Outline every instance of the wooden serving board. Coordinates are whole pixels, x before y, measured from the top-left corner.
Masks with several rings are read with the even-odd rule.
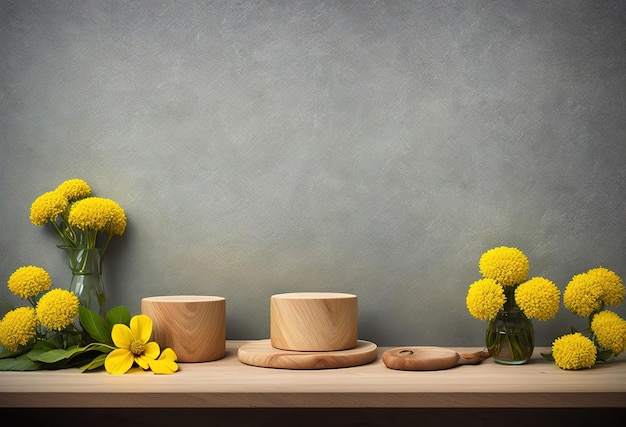
[[[261,367],[287,369],[329,369],[351,367],[367,364],[377,359],[378,351],[376,344],[366,341],[358,340],[355,347],[347,350],[329,351],[295,351],[273,348],[269,339],[256,341],[245,344],[238,349],[238,358],[244,364]]]
[[[473,353],[468,353],[460,354],[451,349],[431,346],[418,346],[416,347],[404,347],[391,349],[384,352],[383,357],[383,362],[387,367],[391,369],[413,371],[419,371],[448,369],[460,365],[475,365],[490,357],[489,353],[481,351]]]

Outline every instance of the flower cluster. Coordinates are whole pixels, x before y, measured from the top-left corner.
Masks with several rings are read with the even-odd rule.
[[[10,352],[16,352],[19,346],[26,346],[32,341],[46,338],[58,331],[64,330],[74,323],[74,319],[79,313],[79,300],[72,292],[61,289],[50,290],[52,283],[50,276],[43,268],[36,266],[24,266],[17,269],[9,278],[7,283],[9,290],[19,297],[28,301],[32,307],[25,307],[15,308],[4,315],[0,323],[0,345]]]
[[[502,246],[487,250],[479,259],[479,269],[483,277],[470,285],[466,299],[466,305],[470,314],[474,317],[481,320],[491,320],[504,308],[510,308],[517,305],[524,313],[529,318],[545,321],[554,318],[558,312],[560,303],[560,292],[557,286],[549,280],[542,277],[534,277],[528,280],[529,262],[524,253],[517,248]]]
[[[626,320],[622,319],[618,314],[604,307],[609,306],[619,306],[624,300],[626,291],[621,279],[616,273],[603,267],[599,267],[574,276],[567,285],[563,294],[563,305],[575,315],[588,319],[589,325],[584,331],[578,331],[572,328],[573,332],[557,338],[552,345],[552,353],[543,355],[546,359],[553,360],[561,369],[572,370],[591,368],[599,361],[605,361],[613,355],[617,356],[626,350]]]
[[[8,279],[8,288],[17,296],[28,301],[30,306],[14,308],[5,314],[0,323],[0,344],[4,350],[0,354],[0,370],[31,370],[79,367],[85,371],[103,367],[111,374],[124,374],[136,363],[140,368],[162,374],[170,374],[178,370],[175,352],[168,347],[162,351],[156,342],[149,342],[152,332],[152,321],[148,316],[140,315],[131,318],[127,308],[119,306],[112,309],[103,317],[80,305],[78,297],[72,292],[62,289],[50,289],[52,284],[50,276],[43,268],[35,266],[24,266],[17,269]]]
[[[30,209],[30,219],[33,224],[40,226],[49,222],[53,225],[62,242],[62,246],[73,248],[96,248],[98,236],[106,232],[107,236],[101,255],[102,258],[113,236],[123,234],[126,227],[126,218],[124,210],[113,200],[92,196],[91,188],[84,180],[76,178],[65,181],[54,190],[44,193],[34,200]]]

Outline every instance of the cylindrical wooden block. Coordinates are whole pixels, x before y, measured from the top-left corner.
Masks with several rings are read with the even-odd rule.
[[[141,302],[141,311],[153,320],[153,340],[157,342],[162,349],[168,347],[172,348],[178,357],[178,362],[205,362],[219,359],[225,356],[226,334],[226,317],[225,298],[214,296],[177,295],[173,296],[160,296],[143,298]]]
[[[284,350],[307,351],[334,351],[352,349],[357,345],[358,335],[358,316],[357,297],[351,294],[318,292],[305,292],[301,293],[289,293],[273,295],[270,302],[270,337],[272,347]]]

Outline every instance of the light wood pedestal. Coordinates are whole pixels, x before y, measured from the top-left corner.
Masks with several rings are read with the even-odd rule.
[[[622,357],[583,371],[565,371],[542,359],[538,348],[530,363],[520,366],[496,365],[491,358],[476,366],[461,366],[441,371],[398,371],[387,368],[380,357],[387,348],[379,348],[379,357],[374,362],[356,367],[321,370],[290,370],[249,366],[238,361],[237,349],[247,341],[228,341],[225,358],[213,362],[180,364],[180,371],[172,375],[160,375],[144,372],[114,376],[105,372],[83,373],[77,370],[26,372],[0,372],[0,415],[13,411],[19,416],[31,417],[39,412],[49,416],[42,408],[66,408],[67,412],[89,414],[77,418],[83,426],[110,425],[112,420],[136,422],[133,414],[159,423],[169,415],[191,420],[195,414],[202,419],[243,422],[247,425],[265,425],[262,420],[274,420],[266,425],[286,425],[288,420],[300,426],[332,424],[342,418],[346,425],[360,419],[359,425],[388,425],[390,418],[402,423],[421,419],[423,425],[445,419],[460,422],[463,426],[476,425],[498,418],[502,425],[541,425],[561,421],[568,415],[582,421],[587,415],[596,419],[606,414],[624,416],[626,405],[626,358]],[[482,350],[478,348],[453,348],[462,353]],[[98,425],[98,413],[110,416]]]

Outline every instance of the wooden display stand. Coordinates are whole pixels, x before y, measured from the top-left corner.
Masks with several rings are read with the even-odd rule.
[[[270,302],[270,340],[263,340],[242,346],[238,351],[238,357],[241,362],[253,366],[288,369],[322,369],[351,367],[369,363],[377,358],[377,346],[370,342],[358,340],[358,318],[357,297],[351,294],[320,292],[301,292],[272,295]]]
[[[270,337],[272,346],[277,349],[297,351],[334,351],[351,349],[356,346],[358,338],[358,312],[356,295],[339,293],[309,292],[300,292],[272,295],[270,302]]]
[[[170,347],[175,351],[179,362],[205,362],[219,359],[225,356],[226,330],[226,317],[225,298],[213,296],[177,295],[173,296],[160,296],[143,298],[141,302],[141,312],[153,319],[153,339],[163,348]]]

